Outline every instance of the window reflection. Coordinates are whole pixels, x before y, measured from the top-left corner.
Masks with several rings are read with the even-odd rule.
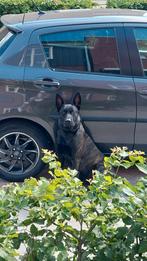
[[[143,69],[145,75],[147,75],[147,29],[145,28],[137,28],[133,30],[135,31],[134,32],[135,36],[138,49],[142,65]]]
[[[82,30],[67,32],[60,32],[58,33],[41,35],[40,38],[49,66],[55,69],[61,70],[72,71],[92,72],[105,73],[109,73],[120,74],[120,68],[118,59],[117,48],[115,33],[113,29],[91,29],[86,30]]]
[[[14,54],[5,61],[8,64],[16,66],[20,66],[35,67],[43,68],[47,67],[47,63],[42,50],[40,46],[38,45],[29,45],[18,52]]]

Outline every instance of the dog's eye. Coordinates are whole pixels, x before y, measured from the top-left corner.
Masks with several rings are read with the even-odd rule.
[[[64,117],[66,115],[66,111],[64,111],[62,113]]]

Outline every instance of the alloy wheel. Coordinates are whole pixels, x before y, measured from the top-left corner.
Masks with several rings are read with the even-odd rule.
[[[15,174],[21,175],[26,173],[30,171],[35,167],[39,160],[40,156],[40,151],[38,146],[35,140],[27,134],[19,132],[13,132],[5,135],[0,138],[0,169],[10,174]]]

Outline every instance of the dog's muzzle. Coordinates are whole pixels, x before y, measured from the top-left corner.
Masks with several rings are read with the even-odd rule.
[[[64,127],[68,128],[71,127],[72,127],[73,123],[72,125],[72,121],[69,117],[69,119],[66,119],[64,122]]]

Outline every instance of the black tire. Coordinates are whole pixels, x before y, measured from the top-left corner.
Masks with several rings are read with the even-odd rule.
[[[47,143],[44,133],[40,129],[33,125],[24,123],[24,127],[22,121],[21,123],[17,122],[12,122],[4,124],[0,126],[0,176],[4,179],[11,181],[18,182],[22,181],[26,178],[33,177],[39,174],[43,169],[45,165],[41,160],[42,154],[42,148],[45,148]]]

